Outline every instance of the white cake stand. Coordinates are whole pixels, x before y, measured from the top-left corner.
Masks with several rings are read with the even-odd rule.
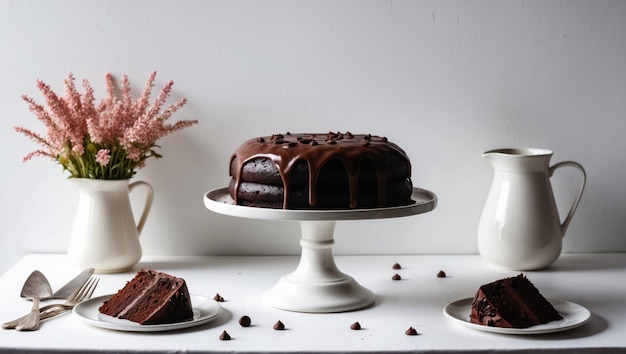
[[[423,189],[413,188],[412,198],[416,203],[404,206],[384,208],[341,210],[288,210],[240,206],[235,204],[229,194],[227,188],[220,188],[207,193],[204,198],[204,204],[210,210],[221,214],[254,219],[271,220],[299,221],[301,228],[301,237],[300,244],[302,248],[300,262],[296,270],[282,277],[275,286],[266,292],[263,300],[269,305],[280,309],[299,312],[326,313],[356,310],[375,303],[375,296],[371,291],[363,287],[350,276],[339,271],[335,263],[332,248],[334,244],[334,227],[336,221],[393,218],[414,215],[428,212],[436,208],[437,200],[436,194]]]

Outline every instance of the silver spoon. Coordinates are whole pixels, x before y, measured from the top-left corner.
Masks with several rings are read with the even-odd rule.
[[[30,275],[25,282],[20,295],[24,298],[32,299],[33,303],[31,311],[26,319],[18,324],[15,328],[20,331],[25,330],[38,330],[40,317],[39,306],[39,300],[42,298],[47,298],[52,296],[52,289],[46,277],[39,271],[35,270]]]

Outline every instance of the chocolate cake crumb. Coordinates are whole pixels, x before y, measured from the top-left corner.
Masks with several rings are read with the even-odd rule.
[[[392,280],[400,280],[402,279],[400,275],[396,273],[397,274],[395,274],[392,276]]]
[[[278,321],[273,325],[273,329],[276,330],[284,330],[285,328],[284,324],[279,320],[280,321]]]
[[[399,263],[395,263],[394,265],[393,263],[392,269],[402,269],[401,265]]]
[[[220,335],[219,338],[220,340],[225,341],[231,340],[231,338],[229,334],[224,330]]]
[[[416,329],[412,328],[414,327],[409,327],[405,332],[406,335],[414,336],[418,334],[416,330]]]
[[[244,314],[239,320],[239,324],[243,327],[249,327],[251,324],[251,320],[249,316],[245,316]]]
[[[218,302],[223,302],[225,301],[223,297],[218,293],[215,293],[217,294],[213,297],[213,301],[214,300]]]
[[[359,322],[357,321],[358,322],[354,322],[350,327],[350,329],[355,330],[360,330],[361,328],[361,326]]]
[[[446,273],[442,270],[441,270],[437,273],[437,277],[441,278],[445,278],[446,277]]]

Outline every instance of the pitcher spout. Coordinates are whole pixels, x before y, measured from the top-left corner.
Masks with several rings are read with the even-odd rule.
[[[547,170],[549,162],[553,154],[552,150],[536,148],[502,148],[485,151],[480,156],[490,162],[495,169],[512,170],[520,169],[529,171],[534,169],[541,170],[545,169]]]
[[[525,157],[544,156],[548,156],[553,154],[552,150],[537,148],[502,148],[498,149],[494,149],[486,151],[480,156],[487,159],[491,159],[495,157],[507,156],[512,157]]]

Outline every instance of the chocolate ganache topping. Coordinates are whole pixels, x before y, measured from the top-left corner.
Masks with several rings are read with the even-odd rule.
[[[337,160],[343,164],[348,176],[349,199],[350,208],[356,208],[359,173],[362,159],[368,159],[373,163],[376,174],[377,186],[378,206],[385,206],[387,173],[388,172],[387,159],[390,153],[397,155],[401,159],[405,161],[408,174],[410,178],[410,163],[406,154],[401,148],[384,137],[368,134],[336,133],[332,132],[317,134],[294,134],[286,133],[252,139],[244,142],[231,157],[231,164],[236,164],[235,172],[230,174],[234,180],[234,193],[233,197],[236,205],[238,192],[241,181],[242,167],[246,162],[258,158],[268,158],[275,164],[278,169],[284,187],[283,204],[284,209],[289,208],[289,185],[290,177],[297,164],[304,160],[308,166],[309,179],[308,200],[310,206],[315,206],[316,200],[317,178],[321,170],[328,161]]]
[[[493,327],[500,327],[511,328],[512,325],[502,318],[501,314],[490,304],[486,298],[483,297],[479,299],[475,298],[472,303],[472,322]]]

